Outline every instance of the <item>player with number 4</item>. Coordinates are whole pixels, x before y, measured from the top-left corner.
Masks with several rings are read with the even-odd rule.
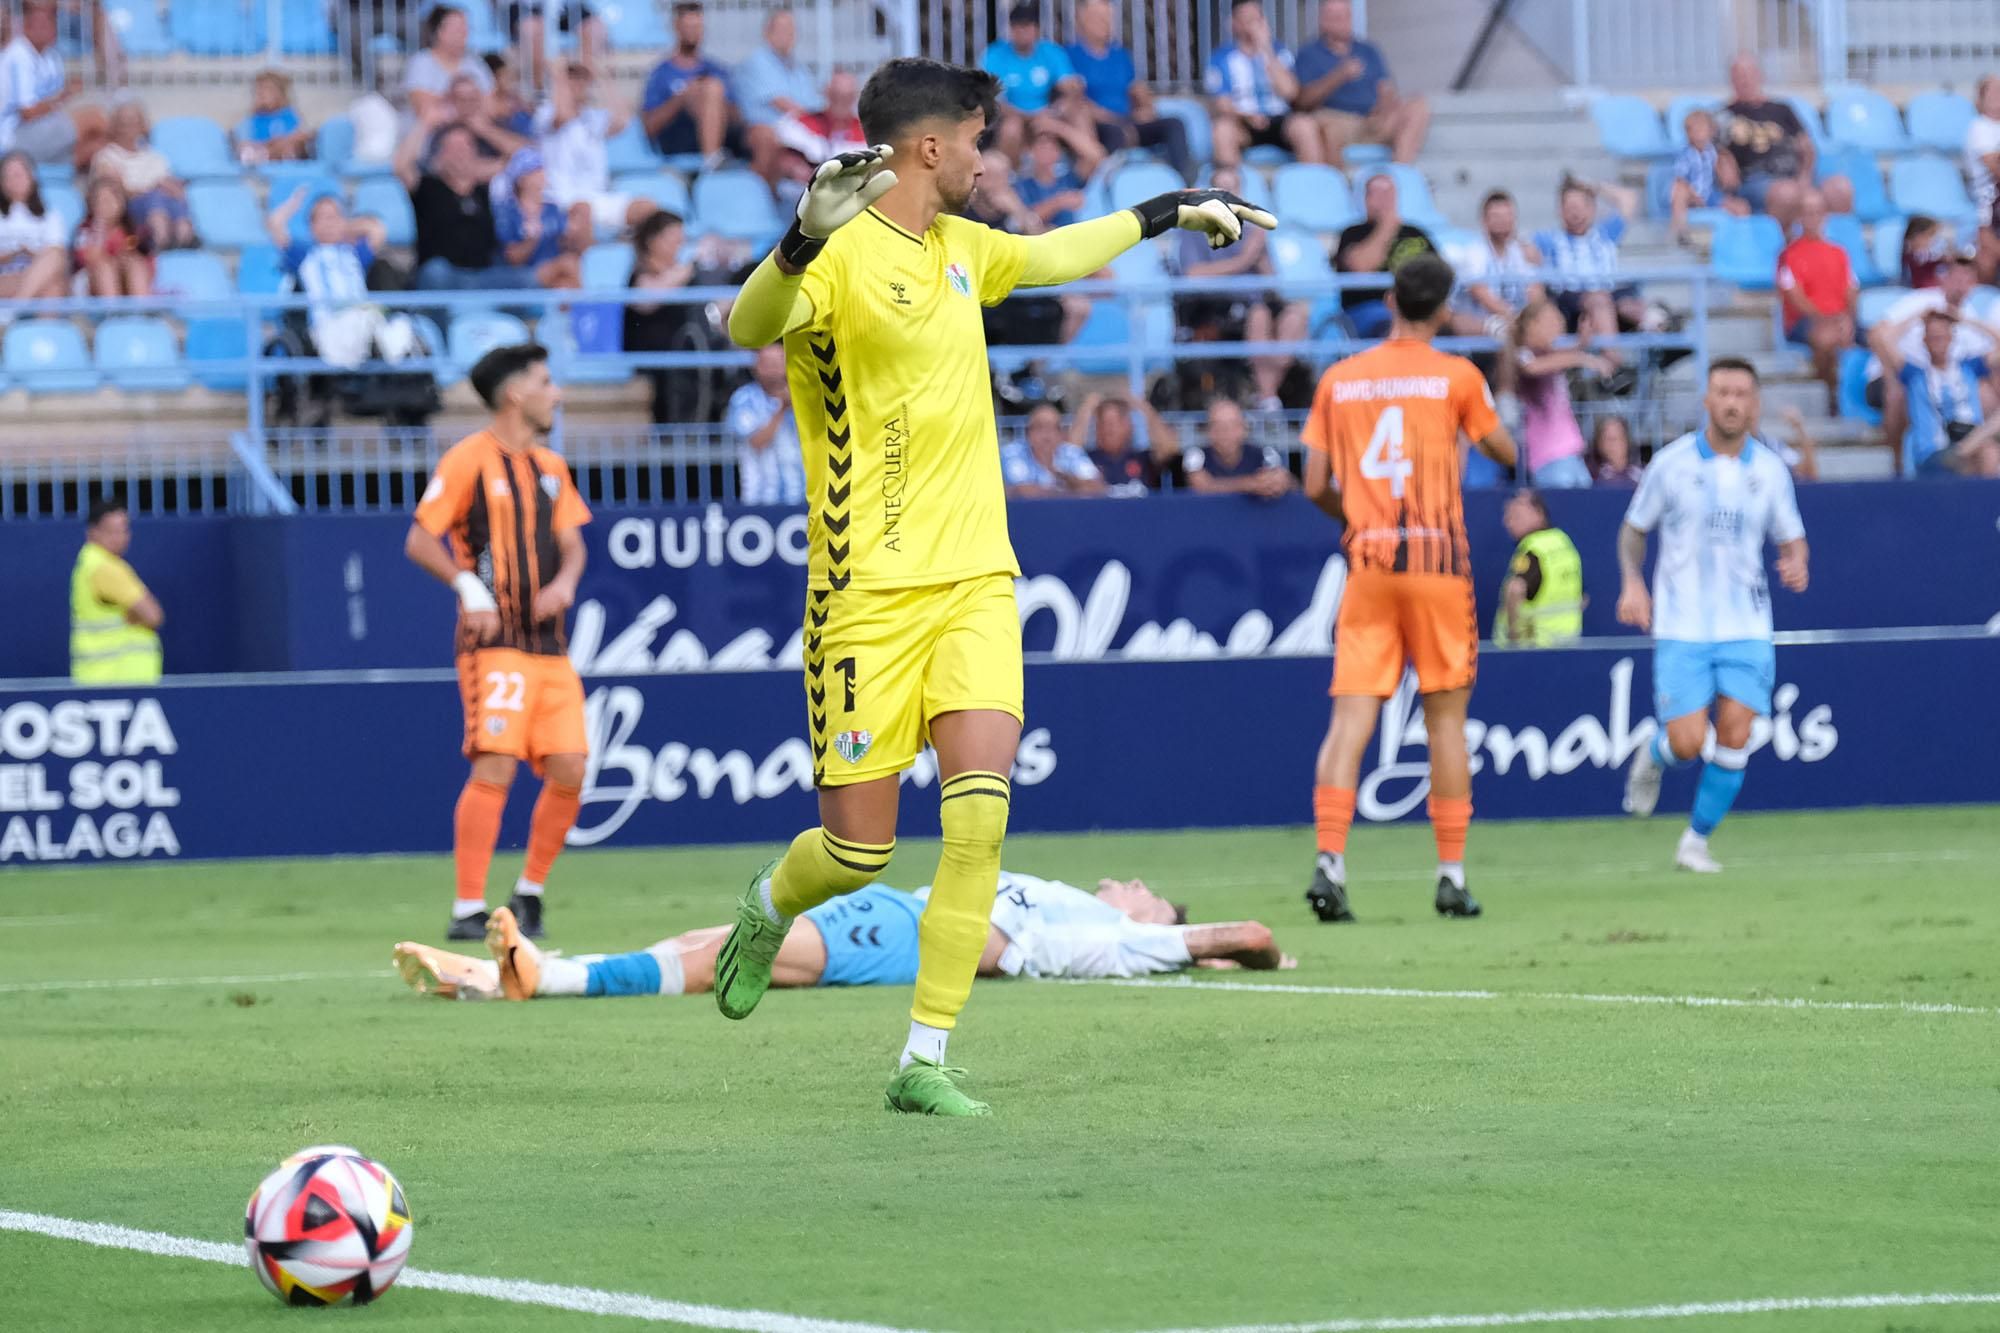
[[[469,381],[494,414],[488,427],[455,444],[440,460],[416,509],[404,546],[408,559],[455,591],[459,604],[456,657],[465,724],[463,747],[472,769],[456,805],[454,824],[456,892],[448,939],[484,939],[487,922],[485,887],[509,790],[520,761],[527,760],[544,783],[534,809],[522,874],[509,905],[526,935],[543,935],[542,886],[577,816],[588,751],[582,685],[568,657],[564,623],[586,560],[581,528],[591,517],[562,458],[545,446],[562,394],[551,378],[544,348],[526,344],[491,349],[470,369]]]
[[[1332,717],[1318,756],[1313,803],[1318,844],[1307,900],[1322,922],[1352,921],[1346,890],[1345,844],[1355,812],[1361,762],[1385,699],[1395,693],[1408,665],[1416,671],[1430,749],[1429,810],[1438,851],[1435,908],[1442,916],[1475,917],[1482,909],[1465,887],[1464,850],[1471,813],[1469,760],[1464,732],[1477,655],[1477,621],[1461,490],[1462,436],[1503,467],[1515,462],[1516,446],[1497,416],[1485,380],[1470,361],[1438,351],[1431,341],[1449,320],[1454,271],[1436,255],[1420,255],[1396,268],[1388,301],[1395,320],[1388,341],[1330,367],[1319,382],[1304,430],[1306,496],[1344,524],[1343,548],[1350,568],[1335,629]]]

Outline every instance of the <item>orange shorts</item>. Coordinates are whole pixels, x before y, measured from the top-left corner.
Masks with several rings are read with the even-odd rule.
[[[464,753],[469,757],[479,753],[502,754],[532,762],[537,772],[545,756],[587,753],[583,692],[579,675],[566,657],[491,647],[457,657],[465,723]]]
[[[1330,694],[1387,698],[1397,690],[1407,663],[1415,665],[1420,692],[1428,694],[1467,687],[1475,681],[1477,653],[1477,614],[1471,580],[1448,574],[1399,573],[1365,570],[1350,574],[1342,598],[1335,631],[1334,675]]]

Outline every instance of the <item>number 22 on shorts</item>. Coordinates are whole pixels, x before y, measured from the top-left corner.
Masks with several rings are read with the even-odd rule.
[[[485,679],[491,688],[483,704],[486,709],[519,712],[524,709],[525,682],[524,673],[516,671],[511,672],[491,671],[485,674]]]
[[[1404,452],[1405,432],[1405,414],[1403,406],[1391,404],[1381,412],[1360,463],[1361,476],[1373,480],[1389,480],[1391,497],[1402,499],[1405,494],[1406,482],[1413,470],[1413,465]]]

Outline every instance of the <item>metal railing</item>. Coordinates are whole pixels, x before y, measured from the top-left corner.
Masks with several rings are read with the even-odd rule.
[[[381,292],[378,305],[428,321],[429,354],[400,361],[334,366],[305,350],[300,333],[311,303],[295,293],[196,300],[181,296],[24,302],[10,305],[18,321],[41,315],[91,318],[157,312],[183,321],[241,320],[247,357],[183,362],[197,381],[242,377],[245,415],[241,427],[212,434],[205,450],[186,437],[122,450],[78,446],[71,452],[42,449],[32,458],[0,450],[0,518],[70,517],[87,507],[93,488],[121,487],[139,512],[253,512],[401,510],[413,506],[443,441],[427,428],[304,429],[272,419],[273,392],[331,377],[392,373],[425,374],[455,384],[484,346],[449,343],[438,322],[499,312],[537,314],[556,378],[569,383],[617,383],[650,371],[726,377],[751,365],[752,353],[720,344],[713,350],[605,353],[580,350],[571,323],[579,310],[644,303],[702,308],[734,300],[733,286],[603,291]],[[1340,274],[1303,280],[1256,276],[1151,281],[1088,280],[1029,294],[1080,296],[1123,305],[1126,341],[990,346],[989,361],[1003,374],[1034,366],[1045,378],[1073,373],[1142,397],[1154,375],[1188,363],[1239,365],[1248,357],[1287,356],[1320,366],[1373,344],[1347,334],[1332,305],[1345,290],[1386,288],[1384,274]],[[699,421],[623,432],[588,425],[575,439],[560,417],[551,441],[581,470],[595,469],[588,498],[633,503],[702,503],[735,495],[735,448],[719,425]],[[1203,294],[1315,304],[1315,336],[1291,342],[1192,341],[1176,337],[1172,299]],[[1644,367],[1659,353],[1693,357],[1698,375],[1708,356],[1711,273],[1698,267],[1623,271],[1619,282],[1685,285],[1691,296],[1689,322],[1679,333],[1625,335],[1606,344],[1637,355]],[[1438,346],[1470,356],[1494,354],[1502,344],[1480,336],[1439,338]],[[1520,281],[1560,281],[1551,269]]]

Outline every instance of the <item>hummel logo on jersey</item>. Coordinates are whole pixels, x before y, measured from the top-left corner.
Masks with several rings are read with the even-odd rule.
[[[895,304],[907,306],[912,304],[907,295],[907,285],[900,282],[889,282],[889,287]]]
[[[850,730],[838,734],[834,740],[835,749],[843,759],[851,765],[859,763],[872,746],[874,737],[869,730]]]
[[[947,267],[947,276],[950,287],[958,296],[970,298],[971,286],[969,274],[963,265],[954,261]]]

